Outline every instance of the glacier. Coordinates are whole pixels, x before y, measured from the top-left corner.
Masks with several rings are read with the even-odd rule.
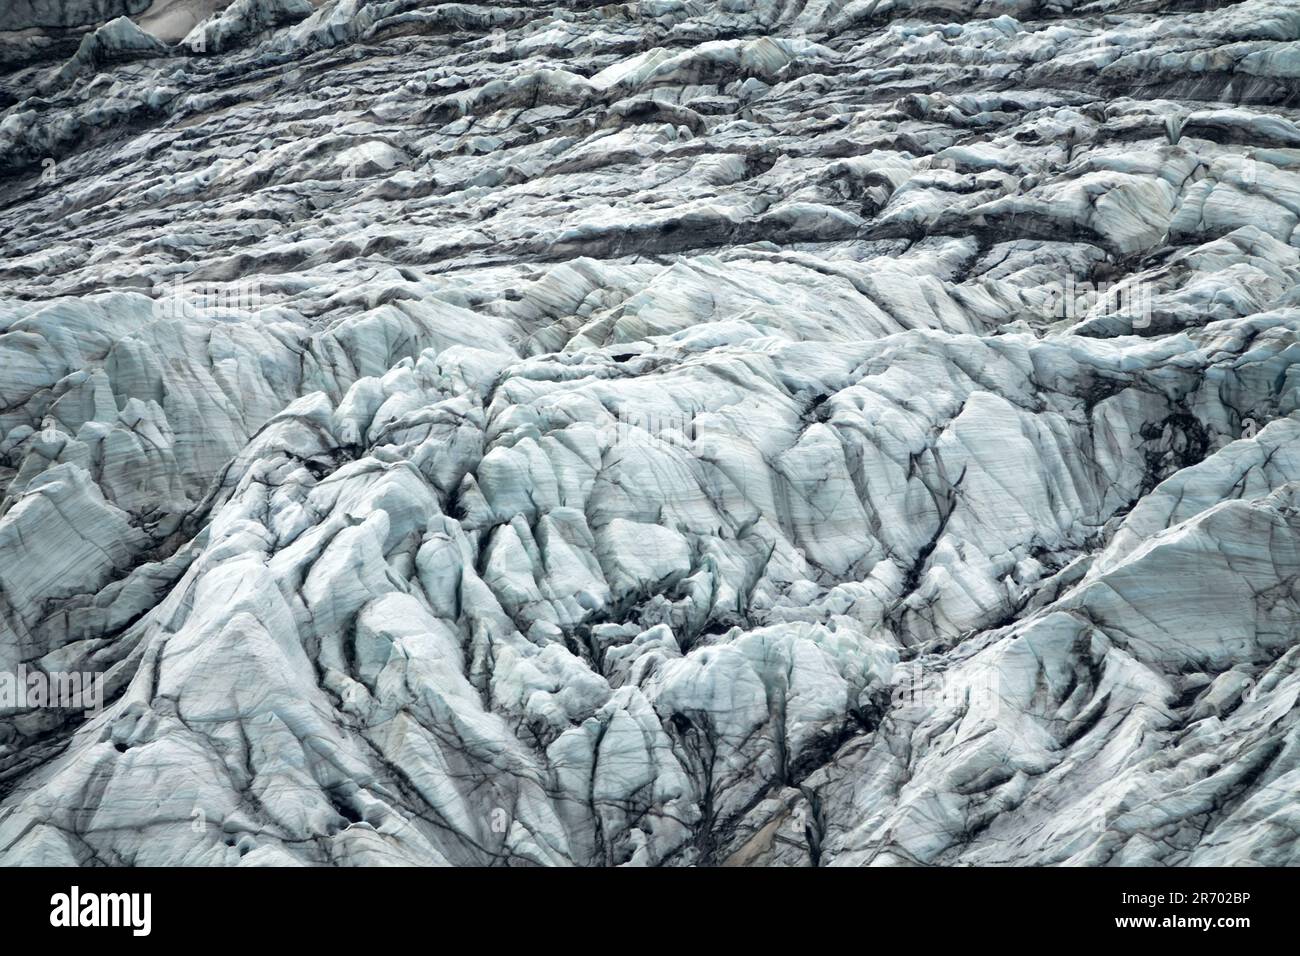
[[[8,865],[1078,866],[1300,864],[1300,4],[1280,0],[646,0],[623,4],[441,3],[428,0],[22,0],[0,13],[0,672],[97,677],[103,700],[0,697],[0,863]]]

